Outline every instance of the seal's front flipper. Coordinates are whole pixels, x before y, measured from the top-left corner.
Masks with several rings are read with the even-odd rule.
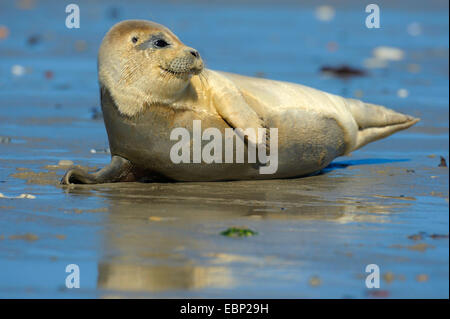
[[[268,147],[268,134],[266,134],[266,130],[257,130],[259,129],[266,129],[264,121],[247,102],[244,98],[242,94],[233,82],[221,74],[209,70],[207,79],[210,84],[215,87],[213,94],[213,100],[215,108],[218,113],[229,125],[235,129],[240,129],[244,131],[250,128],[254,134],[246,135],[248,142],[255,145],[264,144]]]
[[[79,168],[69,169],[65,174],[60,183],[66,185],[71,184],[98,184],[102,183],[125,182],[130,182],[136,180],[132,170],[133,166],[131,162],[119,156],[113,155],[111,161],[109,165],[96,172],[91,174]]]

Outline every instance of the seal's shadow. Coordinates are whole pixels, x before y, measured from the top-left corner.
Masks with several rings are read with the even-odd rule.
[[[366,159],[351,160],[341,161],[334,161],[331,163],[326,167],[320,171],[319,171],[317,175],[321,175],[326,174],[338,169],[344,169],[351,166],[371,165],[382,164],[402,162],[407,162],[411,160],[409,159],[396,159],[374,158],[368,158]]]

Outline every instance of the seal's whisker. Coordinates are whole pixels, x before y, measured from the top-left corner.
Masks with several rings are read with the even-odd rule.
[[[201,84],[203,88],[206,88],[205,83],[204,84],[203,78],[200,72],[198,75],[198,76]]]
[[[207,85],[209,86],[209,82],[207,76],[205,71],[204,73],[204,68],[199,74],[199,78],[202,79],[204,79]],[[202,83],[203,85],[203,80]],[[204,87],[206,87],[205,85]]]

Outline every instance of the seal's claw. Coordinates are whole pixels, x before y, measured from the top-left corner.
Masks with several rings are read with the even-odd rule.
[[[266,154],[269,153],[270,153],[270,130],[266,128],[265,129],[265,142]]]
[[[63,177],[60,183],[64,185],[75,184],[94,184],[132,181],[136,180],[132,170],[132,164],[127,160],[119,156],[113,155],[110,164],[106,166],[100,170],[96,172],[91,174],[82,169],[78,168],[73,168],[68,170]]]
[[[73,168],[68,170],[63,177],[60,182],[60,184],[64,185],[75,184],[92,184],[97,183],[96,178],[92,175],[88,173],[83,170],[77,168]]]

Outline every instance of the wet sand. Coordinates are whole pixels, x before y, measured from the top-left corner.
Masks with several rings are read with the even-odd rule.
[[[8,26],[9,36],[0,41],[0,276],[0,298],[103,298],[107,297],[308,298],[448,298],[449,267],[449,200],[448,167],[438,167],[442,155],[448,164],[449,123],[448,102],[448,14],[435,3],[423,11],[418,1],[404,10],[382,3],[382,29],[372,30],[364,28],[365,8],[354,1],[336,8],[334,20],[327,22],[316,20],[314,5],[228,4],[143,4],[132,2],[126,6],[116,2],[80,3],[82,14],[81,29],[71,30],[64,28],[64,5],[40,0],[29,10],[19,9],[16,1],[0,4],[0,25]],[[58,183],[67,167],[57,165],[63,159],[95,171],[109,162],[107,135],[99,113],[99,100],[96,76],[96,52],[103,35],[116,21],[128,18],[152,19],[168,26],[186,43],[200,51],[209,68],[300,83],[338,94],[387,106],[423,119],[415,127],[369,145],[347,157],[338,158],[320,174],[300,179],[204,183],[132,183],[61,187]],[[379,45],[403,49],[404,57],[380,69],[370,69],[363,63]],[[321,66],[342,64],[365,70],[368,76],[342,79],[320,74]],[[376,263],[381,269],[381,287],[377,291],[366,289],[365,266]],[[69,264],[80,265],[81,289],[67,289],[65,267]],[[253,236],[238,238],[225,237],[220,233],[233,226],[246,227],[258,233]],[[421,34],[408,32],[411,23],[420,24]],[[25,74],[10,72],[14,65],[24,66]]]

